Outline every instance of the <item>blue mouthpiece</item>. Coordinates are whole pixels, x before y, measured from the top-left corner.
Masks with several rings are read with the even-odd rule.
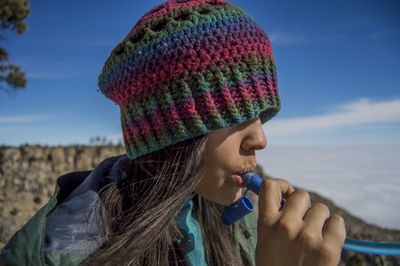
[[[400,243],[375,242],[371,241],[363,241],[350,238],[346,238],[343,248],[349,250],[365,253],[383,255],[400,256]],[[238,201],[230,205],[224,212],[222,216],[222,220],[223,224],[230,225],[242,218],[249,213],[254,210],[254,206],[248,197],[242,196]],[[258,175],[252,172],[249,172],[241,175],[244,182],[247,188],[258,195],[259,193],[259,187],[262,182],[262,178]],[[281,206],[283,207],[286,202],[282,199]]]
[[[222,215],[222,220],[223,224],[228,225],[232,224],[254,210],[254,207],[250,199],[246,196],[242,196],[239,200],[232,204],[226,209]],[[243,181],[248,189],[252,191],[258,195],[260,185],[263,179],[258,175],[252,172],[249,172],[242,175]]]
[[[241,175],[244,182],[247,188],[258,195],[259,193],[259,188],[262,182],[262,178],[258,175],[252,172],[249,172],[242,175]]]
[[[232,224],[246,215],[254,210],[254,207],[251,201],[248,197],[244,196],[237,201],[229,206],[224,212],[222,216],[222,221],[224,225],[230,225]]]

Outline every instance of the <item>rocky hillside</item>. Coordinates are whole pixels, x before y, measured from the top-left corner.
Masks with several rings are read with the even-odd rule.
[[[16,231],[37,211],[47,202],[54,192],[57,177],[69,172],[79,170],[91,170],[104,159],[112,156],[125,153],[125,149],[121,146],[110,146],[106,147],[94,146],[44,147],[38,146],[25,146],[16,147],[0,147],[0,249],[4,245],[13,234]]]
[[[2,146],[0,150],[0,246],[1,249],[11,236],[38,210],[46,203],[54,191],[56,178],[68,172],[82,170],[91,170],[101,161],[111,156],[125,153],[123,146],[82,146],[52,147],[32,146],[6,147]],[[352,238],[368,240],[396,242],[400,242],[400,231],[389,230],[370,225],[353,216],[346,211],[338,207],[331,201],[322,197],[315,193],[311,192],[312,203],[322,202],[328,206],[332,213],[336,213],[344,217],[347,229],[347,235]],[[365,255],[347,251],[343,251],[341,265],[400,265],[400,257]],[[259,167],[257,172],[265,177],[263,169]]]

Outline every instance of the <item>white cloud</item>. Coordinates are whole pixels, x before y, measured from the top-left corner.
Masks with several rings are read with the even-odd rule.
[[[0,116],[0,124],[10,123],[13,124],[19,124],[36,122],[43,121],[50,119],[54,117],[54,115],[47,114],[45,115],[26,115],[6,116]]]
[[[369,222],[383,227],[400,229],[400,193],[400,166],[399,162],[400,154],[400,145],[385,146],[379,145],[366,145],[360,146],[320,147],[269,147],[261,151],[257,151],[257,161],[264,169],[266,173],[276,178],[282,178],[287,180],[292,184],[310,191],[314,191],[332,200],[338,205],[346,209],[351,213]]]
[[[44,41],[48,44],[48,43],[52,43],[56,45],[63,45],[69,47],[84,47],[88,48],[95,47],[112,47],[118,44],[117,42],[108,40],[109,39],[96,39],[92,37],[82,39],[78,42],[67,38],[58,40],[48,40]]]
[[[385,30],[377,31],[375,32],[370,34],[370,38],[374,39],[378,39],[383,37],[396,35],[400,34],[400,30],[396,29],[383,29]]]
[[[304,34],[300,34],[300,33],[289,35],[291,34],[273,33],[268,34],[271,43],[284,44],[291,44],[304,43],[306,40],[306,38]]]
[[[272,120],[264,125],[270,135],[295,135],[301,133],[313,133],[323,131],[330,131],[343,128],[343,127],[365,125],[377,123],[392,122],[400,122],[400,100],[382,101],[373,102],[368,99],[361,99],[356,101],[340,105],[336,107],[336,111],[327,114],[304,117],[285,119],[280,119]]]
[[[78,78],[85,77],[85,75],[81,73],[76,73],[51,71],[36,72],[32,72],[30,70],[27,74],[27,78],[30,79],[63,79]]]
[[[294,44],[313,43],[329,42],[338,40],[343,38],[343,35],[339,34],[329,34],[314,36],[307,36],[306,34],[302,33],[288,33],[290,34],[282,33],[269,33],[268,35],[270,40],[272,44],[277,44],[290,45]]]

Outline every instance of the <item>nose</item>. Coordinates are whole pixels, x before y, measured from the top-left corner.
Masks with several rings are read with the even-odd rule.
[[[260,118],[256,118],[246,127],[244,131],[244,135],[241,147],[244,150],[260,150],[264,149],[267,145],[267,141],[261,122]]]

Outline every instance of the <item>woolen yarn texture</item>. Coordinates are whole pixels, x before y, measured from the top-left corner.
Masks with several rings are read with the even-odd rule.
[[[123,137],[128,157],[133,159],[179,142],[258,117],[264,123],[277,114],[281,105],[278,91],[276,70],[271,45],[267,35],[248,13],[241,8],[222,0],[169,0],[145,13],[123,40],[114,48],[106,62],[98,79],[98,85],[101,92],[120,107]]]

